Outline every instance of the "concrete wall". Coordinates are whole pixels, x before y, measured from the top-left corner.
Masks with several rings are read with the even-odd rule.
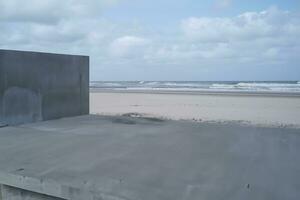
[[[89,114],[89,57],[85,56],[64,55],[44,53],[6,50],[0,50],[0,122],[11,125],[16,124],[39,121],[47,120],[80,115]]]

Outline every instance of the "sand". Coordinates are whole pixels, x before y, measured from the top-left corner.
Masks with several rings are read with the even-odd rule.
[[[234,94],[230,93],[214,94],[206,94],[166,93],[126,92],[106,91],[90,92],[90,111],[92,114],[113,115],[121,115],[131,113],[137,113],[141,115],[178,120],[209,121],[226,123],[227,122],[235,122],[245,124],[278,127],[286,127],[286,126],[300,128],[300,96],[295,95],[265,94]]]

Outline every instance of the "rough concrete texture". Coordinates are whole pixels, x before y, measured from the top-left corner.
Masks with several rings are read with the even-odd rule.
[[[196,200],[200,199],[211,200],[227,199],[236,200],[280,200],[284,199],[295,200],[300,200],[300,129],[245,127],[233,124],[196,123],[181,121],[164,121],[157,119],[152,119],[121,117],[87,116],[81,116],[12,127],[0,128],[0,184],[6,185],[34,192],[64,199],[105,200]]]
[[[19,188],[16,188],[8,186],[2,185],[0,191],[0,200],[64,200],[60,198],[53,197],[46,195],[33,192],[24,190]]]
[[[0,124],[16,124],[54,119],[64,117],[75,116],[89,113],[89,58],[85,56],[64,55],[56,54],[29,52],[6,50],[0,50]]]

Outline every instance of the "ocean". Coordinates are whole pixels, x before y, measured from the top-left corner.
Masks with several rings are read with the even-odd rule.
[[[90,88],[95,89],[121,90],[129,90],[137,91],[135,90],[165,91],[187,91],[220,92],[265,92],[288,93],[300,93],[300,81],[91,81],[90,84]]]

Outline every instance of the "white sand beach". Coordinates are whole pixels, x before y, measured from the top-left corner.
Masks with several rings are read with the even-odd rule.
[[[157,93],[135,92],[98,91],[90,93],[90,111],[92,114],[113,115],[122,115],[128,113],[138,113],[142,115],[156,117],[178,120],[208,121],[227,122],[237,122],[247,124],[281,127],[290,126],[300,128],[300,96],[295,96],[262,94],[264,95],[244,94],[203,94],[165,93]]]

